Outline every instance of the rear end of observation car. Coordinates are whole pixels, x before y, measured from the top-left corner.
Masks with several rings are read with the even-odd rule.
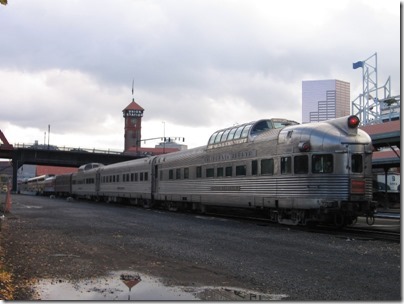
[[[359,215],[372,215],[374,207],[372,200],[372,144],[369,135],[359,129],[359,119],[355,116],[349,116],[322,122],[286,128],[280,132],[278,142],[282,154],[286,157],[286,150],[294,150],[290,157],[292,175],[288,181],[281,177],[278,181],[278,208],[272,211],[272,215],[277,217],[279,222],[293,222],[303,224],[310,222],[330,223],[337,226],[350,225]]]

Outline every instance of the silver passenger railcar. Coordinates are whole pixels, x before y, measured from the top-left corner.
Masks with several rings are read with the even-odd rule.
[[[98,184],[96,190],[96,195],[108,201],[117,202],[126,200],[135,205],[141,204],[143,206],[149,205],[152,199],[152,192],[151,188],[152,180],[152,158],[144,158],[140,159],[134,160],[109,165],[101,168],[98,173]]]
[[[72,173],[69,173],[65,174],[55,175],[55,185],[54,190],[55,190],[54,194],[57,196],[64,197],[70,196],[72,192],[72,187],[71,189],[72,183]]]
[[[337,225],[350,224],[359,215],[372,214],[372,187],[371,166],[372,147],[370,137],[364,132],[358,129],[359,119],[354,115],[324,122],[300,125],[294,122],[282,119],[263,120],[217,131],[210,138],[207,146],[182,152],[173,153],[159,156],[154,159],[154,171],[156,176],[153,189],[156,201],[174,207],[190,207],[203,210],[207,206],[214,206],[262,209],[275,221],[288,224],[305,224],[309,222],[331,222]]]
[[[95,163],[89,163],[91,164],[86,164],[79,167],[78,172],[72,173],[71,182],[71,194],[76,197],[78,197],[90,199],[97,198],[96,185],[97,178],[97,174],[100,168],[103,167],[103,164]]]

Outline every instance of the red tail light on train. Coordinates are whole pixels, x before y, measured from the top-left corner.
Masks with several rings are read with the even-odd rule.
[[[348,127],[351,128],[357,128],[359,126],[360,120],[356,115],[352,115],[348,117]]]

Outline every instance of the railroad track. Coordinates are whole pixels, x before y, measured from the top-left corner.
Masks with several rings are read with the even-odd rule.
[[[400,232],[388,231],[377,229],[372,229],[371,227],[367,228],[363,227],[357,227],[353,226],[351,227],[344,227],[343,231],[355,238],[360,239],[374,239],[383,241],[387,241],[400,243],[401,239],[401,235]]]
[[[388,231],[380,229],[376,229],[372,226],[366,227],[362,227],[348,226],[343,228],[339,228],[327,226],[319,225],[317,227],[295,226],[283,226],[281,227],[287,227],[291,229],[300,230],[309,232],[314,233],[319,233],[331,235],[348,240],[374,240],[385,241],[389,242],[400,243],[401,239],[401,235],[400,232]],[[227,214],[211,213],[206,213],[203,215],[207,215],[220,218],[232,219],[254,223],[258,225],[267,225],[282,226],[280,225],[272,222],[268,219],[264,218],[256,217]]]
[[[372,226],[364,227],[347,226],[341,229],[334,227],[320,225],[315,227],[299,226],[286,226],[275,223],[264,217],[259,217],[253,214],[247,216],[242,214],[234,213],[205,212],[204,214],[196,214],[199,216],[208,216],[226,219],[232,219],[251,223],[262,226],[277,226],[285,228],[299,230],[314,233],[319,233],[333,235],[339,238],[343,238],[349,240],[376,240],[400,243],[401,239],[401,236],[399,232],[395,232],[372,228]],[[128,207],[134,207],[127,205],[121,205]],[[159,211],[164,211],[164,210],[159,209]],[[183,213],[189,213],[188,211]],[[170,212],[166,210],[165,211]]]

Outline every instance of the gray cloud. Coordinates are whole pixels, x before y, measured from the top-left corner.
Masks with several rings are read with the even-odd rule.
[[[275,1],[182,1],[178,0],[158,1],[131,1],[127,0],[107,1],[43,1],[9,1],[9,5],[0,7],[1,40],[4,46],[0,50],[0,93],[11,102],[3,107],[0,121],[10,122],[19,126],[40,128],[49,121],[58,126],[60,133],[87,131],[113,133],[122,132],[121,110],[131,101],[131,83],[134,78],[136,100],[146,109],[144,120],[163,120],[190,128],[215,126],[236,120],[243,122],[243,117],[233,117],[241,106],[246,112],[246,119],[259,114],[282,116],[300,121],[301,81],[308,79],[327,79],[336,78],[351,82],[352,98],[361,84],[361,72],[352,70],[352,62],[365,59],[377,51],[379,56],[380,85],[391,74],[394,91],[399,92],[400,66],[400,18],[391,7],[400,9],[400,1],[339,1],[335,3],[320,1],[294,1],[286,3]],[[20,106],[19,112],[11,104]]]

